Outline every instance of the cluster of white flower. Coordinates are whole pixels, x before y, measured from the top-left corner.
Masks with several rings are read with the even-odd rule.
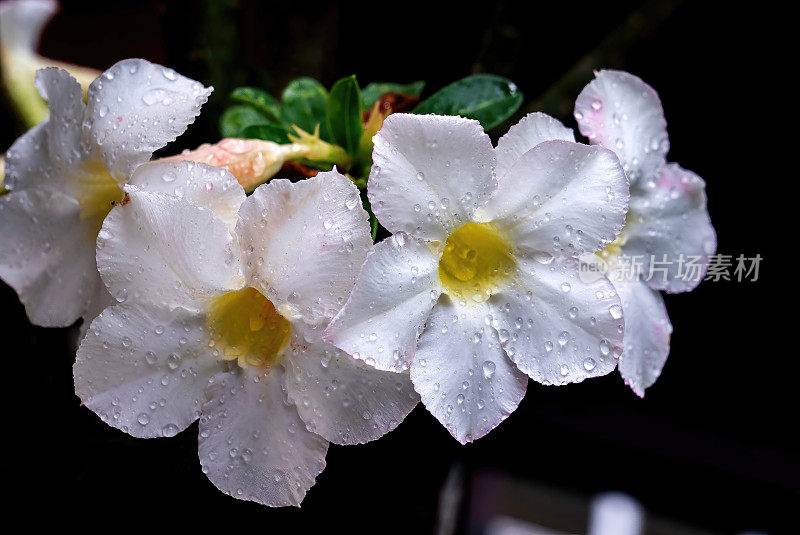
[[[578,97],[574,115],[591,145],[576,142],[572,131],[544,113],[529,114],[494,145],[477,121],[452,116],[391,114],[376,136],[367,193],[375,215],[392,236],[373,246],[368,215],[353,182],[335,169],[295,183],[276,178],[249,194],[226,169],[189,161],[150,161],[153,152],[179,137],[196,118],[212,89],[145,60],[124,60],[92,82],[84,105],[82,87],[62,69],[40,70],[35,84],[49,103],[50,117],[20,138],[7,153],[6,184],[11,193],[0,198],[0,277],[16,290],[33,324],[66,327],[82,317],[86,326],[74,368],[75,389],[82,402],[109,424],[137,437],[173,436],[199,418],[199,453],[203,471],[224,493],[270,505],[298,505],[324,467],[328,443],[357,444],[377,439],[400,424],[419,400],[462,444],[480,438],[499,425],[521,402],[529,379],[555,386],[607,374],[616,368],[639,396],[657,379],[667,357],[671,327],[658,291],[678,292],[693,289],[683,278],[617,283],[601,277],[589,282],[579,276],[580,256],[597,253],[610,263],[621,254],[711,256],[717,249],[700,177],[664,160],[668,145],[663,113],[656,93],[639,79],[624,72],[601,71]]]

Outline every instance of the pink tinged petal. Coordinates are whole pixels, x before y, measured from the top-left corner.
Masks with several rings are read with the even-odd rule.
[[[456,117],[429,115],[393,114],[386,118],[381,129],[374,138],[373,164],[368,184],[368,193],[373,211],[383,226],[393,233],[403,232],[428,240],[444,241],[453,230],[470,221],[475,210],[487,197],[495,187],[493,175],[495,156],[491,141],[477,121]]]
[[[258,188],[242,205],[236,230],[245,256],[245,273],[249,284],[255,287],[291,316],[304,318],[308,323],[327,323],[345,303],[372,244],[367,214],[362,205],[357,188],[351,181],[335,171],[319,173],[316,177],[296,183],[285,180],[274,180]]]
[[[560,121],[540,112],[535,112],[527,115],[520,121],[509,129],[507,133],[500,138],[496,147],[497,163],[495,173],[499,180],[504,177],[521,156],[540,143],[553,140],[575,141],[572,129],[566,128]]]
[[[516,247],[528,252],[535,251],[550,255],[554,254],[575,256],[588,252],[598,251],[614,240],[624,226],[629,196],[628,183],[617,156],[607,149],[559,140],[542,142],[520,157],[508,173],[499,181],[498,188],[487,205],[476,214],[478,219],[495,222],[506,230]]]
[[[195,204],[209,209],[233,230],[238,220],[238,210],[246,197],[243,189],[230,172],[207,164],[186,161],[176,162],[165,162],[155,161],[138,167],[129,181],[144,191],[170,194],[187,200]]]
[[[665,120],[661,103],[656,92],[639,78],[626,72],[609,70],[596,71],[595,79],[586,86],[577,98],[574,114],[582,134],[588,137],[591,141],[615,151],[619,156],[632,185],[639,180],[651,178],[664,163],[669,146]]]
[[[443,296],[434,308],[425,331],[420,338],[416,355],[410,369],[411,379],[425,406],[461,444],[481,438],[496,427],[514,411],[524,396],[528,378],[509,361],[499,342],[497,333],[491,325],[490,308],[484,304],[477,304],[467,307],[458,306]]]
[[[17,191],[0,198],[0,253],[0,277],[16,291],[32,323],[43,326],[69,326],[87,312],[92,302],[103,290],[103,284],[98,274],[94,256],[94,223],[80,219],[81,206],[73,199],[47,188]]]
[[[212,378],[206,391],[207,402],[203,406],[199,429],[198,451],[203,471],[215,486],[225,493],[239,499],[254,501],[269,506],[299,506],[305,495],[324,468],[328,441],[307,430],[294,405],[287,402],[282,387],[284,370],[279,366],[265,372],[250,367],[216,375]]]
[[[130,176],[137,166],[148,161],[154,151],[177,139],[196,118],[213,89],[203,87],[200,83],[183,76],[170,69],[139,59],[128,59],[119,62],[106,71],[92,83],[87,92],[87,111],[84,125],[84,134],[89,142],[98,149],[103,160],[115,178],[122,179]]]
[[[106,423],[136,437],[148,438],[164,436],[173,436],[197,419],[204,399],[204,390],[210,377],[221,370],[220,362],[210,354],[204,318],[180,308],[172,311],[137,305],[123,304],[108,308],[93,321],[78,350],[75,364],[73,368],[76,396]]]
[[[438,275],[439,253],[431,248],[429,244],[402,233],[398,233],[375,245],[365,261],[353,290],[346,304],[331,322],[325,332],[326,339],[353,356],[380,370],[405,371],[413,358],[418,338],[433,307],[442,291]]]
[[[614,284],[620,296],[625,318],[624,351],[619,360],[619,371],[625,382],[638,396],[643,397],[646,389],[655,383],[661,372],[669,354],[672,327],[662,298],[659,293],[640,282],[618,282]]]
[[[705,275],[711,257],[716,251],[716,234],[709,217],[705,192],[705,183],[700,177],[676,164],[668,164],[661,169],[655,180],[638,183],[632,190],[630,213],[623,237],[622,253],[642,261],[642,271],[652,288],[672,293],[690,291],[700,283]]]
[[[97,239],[97,263],[100,274],[112,295],[119,301],[132,300],[169,308],[179,306],[194,310],[205,309],[207,298],[240,288],[242,281],[238,244],[223,221],[215,217],[210,210],[171,195],[147,192],[130,185],[125,187],[127,199],[114,208],[106,218]]]
[[[500,340],[508,355],[524,373],[540,383],[557,385],[578,382],[588,378],[607,374],[613,370],[622,351],[624,326],[620,299],[611,283],[604,278],[588,283],[580,280],[577,260],[554,258],[545,264],[528,257],[520,257],[519,262],[519,280],[515,285],[494,295],[490,300],[493,323],[498,330]]]
[[[49,102],[49,119],[46,124],[48,139],[49,156],[53,166],[63,173],[72,166],[86,158],[86,151],[83,145],[81,127],[86,107],[83,102],[83,90],[80,85],[67,71],[53,67],[38,70],[35,79],[35,84],[42,97]]]
[[[408,374],[380,371],[354,359],[340,350],[318,338],[319,334],[295,332],[290,350],[283,361],[286,370],[285,381],[288,399],[296,405],[300,416],[309,430],[336,444],[357,444],[375,440],[397,427],[413,409],[419,401]]]

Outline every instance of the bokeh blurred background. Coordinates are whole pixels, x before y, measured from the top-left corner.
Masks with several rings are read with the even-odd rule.
[[[671,354],[660,380],[639,400],[615,374],[576,385],[549,388],[532,382],[519,409],[495,431],[472,445],[461,447],[422,406],[384,440],[362,446],[329,448],[327,467],[299,509],[270,509],[224,496],[200,473],[196,450],[196,423],[173,439],[137,440],[106,426],[73,395],[71,371],[75,330],[31,327],[12,289],[0,285],[2,360],[0,470],[5,498],[0,505],[6,518],[19,516],[32,504],[42,513],[29,521],[132,529],[223,527],[229,530],[299,531],[324,530],[358,533],[535,533],[533,524],[568,533],[586,533],[591,496],[614,489],[637,499],[645,512],[644,533],[797,533],[800,462],[796,392],[797,350],[790,331],[796,277],[786,255],[792,213],[786,183],[795,179],[775,169],[787,147],[771,122],[790,97],[765,60],[772,54],[760,6],[696,1],[536,2],[455,3],[440,7],[431,2],[337,2],[240,0],[176,2],[145,0],[134,2],[61,1],[61,11],[45,29],[40,50],[44,56],[102,69],[125,57],[144,57],[216,88],[197,123],[163,154],[219,140],[217,122],[231,89],[247,83],[279,94],[286,82],[298,76],[313,76],[327,86],[342,76],[356,74],[360,82],[427,80],[426,94],[472,72],[498,73],[515,81],[526,96],[522,112],[542,110],[577,128],[571,114],[573,101],[595,68],[621,68],[641,77],[659,92],[666,111],[672,145],[669,158],[706,179],[710,215],[718,233],[720,254],[764,257],[757,282],[705,282],[693,293],[665,297],[674,329]],[[7,102],[1,107],[0,150],[5,150],[23,130]],[[495,139],[508,126],[493,130]]]

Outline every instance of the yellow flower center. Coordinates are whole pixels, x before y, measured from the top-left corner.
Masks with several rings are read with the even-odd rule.
[[[495,293],[514,271],[517,264],[511,254],[511,247],[503,235],[490,223],[467,223],[457,229],[447,238],[442,256],[439,263],[439,277],[446,293],[450,296],[462,302],[472,301],[482,302]]]
[[[291,328],[288,320],[278,313],[273,303],[256,289],[250,287],[225,294],[214,298],[207,316],[207,326],[210,333],[212,345],[218,348],[221,358],[228,360],[237,359],[240,366],[248,365],[260,367],[268,367],[276,363],[289,338]]]
[[[77,185],[77,199],[81,207],[80,220],[88,220],[94,223],[98,233],[105,218],[116,203],[122,199],[123,194],[119,185],[110,175],[107,168],[99,159],[89,159],[82,163],[76,172],[74,181]]]

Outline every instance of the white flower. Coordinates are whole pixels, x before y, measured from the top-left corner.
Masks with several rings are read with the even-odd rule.
[[[298,183],[278,179],[260,187],[249,197],[228,171],[195,162],[157,162],[139,166],[126,189],[126,200],[110,212],[99,235],[97,254],[99,271],[112,294],[128,296],[125,302],[105,309],[92,323],[79,349],[74,369],[76,394],[107,423],[137,437],[172,436],[199,418],[199,454],[204,473],[224,493],[273,506],[298,505],[323,468],[329,441],[344,445],[374,440],[397,426],[419,401],[408,376],[378,371],[354,360],[320,338],[323,329],[346,300],[371,244],[368,220],[355,185],[334,170]]]
[[[82,316],[91,317],[111,300],[98,275],[95,260],[95,239],[105,216],[122,195],[121,185],[137,166],[149,160],[153,152],[175,139],[194,121],[211,90],[166,68],[137,59],[118,62],[90,84],[85,105],[81,87],[67,72],[54,68],[39,70],[35,84],[50,106],[50,117],[26,133],[13,144],[6,156],[6,187],[12,192],[0,199],[0,277],[16,290],[32,323],[45,326],[67,326]]]
[[[630,181],[630,210],[621,236],[601,254],[614,267],[626,258],[642,265],[637,278],[611,277],[621,297],[626,320],[624,351],[619,363],[619,370],[626,383],[640,396],[656,381],[666,361],[672,329],[662,298],[656,290],[675,292],[690,291],[699,284],[705,274],[710,257],[716,250],[716,235],[708,214],[704,181],[693,173],[665,160],[669,147],[664,114],[657,93],[640,79],[626,72],[605,70],[596,73],[596,78],[586,86],[577,99],[574,114],[581,130],[591,141],[613,150],[618,154]]]
[[[477,121],[451,117],[392,114],[375,137],[374,163],[369,180],[369,195],[375,215],[394,236],[376,245],[363,266],[351,297],[326,331],[326,338],[355,357],[384,370],[410,370],[412,380],[426,407],[463,443],[482,437],[507,417],[524,397],[528,376],[544,384],[561,384],[605,374],[615,368],[623,331],[619,298],[607,280],[584,283],[578,276],[576,255],[597,251],[614,240],[624,223],[628,197],[627,180],[616,156],[610,150],[574,143],[572,132],[544,114],[530,114],[501,138],[496,151]]]

